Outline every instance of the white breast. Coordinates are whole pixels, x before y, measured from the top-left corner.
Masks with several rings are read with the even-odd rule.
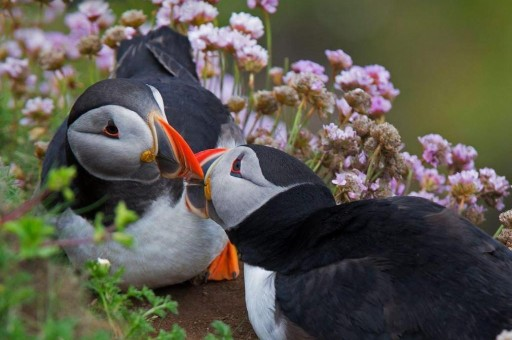
[[[258,337],[263,340],[273,340],[286,339],[286,326],[284,320],[277,320],[275,313],[275,273],[261,268],[244,264],[245,296],[249,319]]]
[[[189,279],[201,273],[220,252],[226,246],[227,236],[220,226],[211,220],[201,219],[188,212],[181,199],[176,206],[171,207],[169,199],[162,197],[154,202],[143,216],[136,222],[130,225],[125,229],[126,233],[132,235],[135,242],[133,247],[126,248],[113,241],[109,241],[99,244],[88,243],[77,246],[66,247],[65,250],[74,265],[80,269],[87,260],[95,260],[99,258],[104,258],[110,261],[114,270],[122,266],[125,270],[123,278],[125,283],[139,286],[144,285],[155,287],[178,283]],[[57,227],[60,239],[80,239],[93,237],[93,226],[85,219],[75,214],[69,209],[57,220]]]

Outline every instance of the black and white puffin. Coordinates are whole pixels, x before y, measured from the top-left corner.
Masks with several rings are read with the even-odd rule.
[[[493,339],[504,329],[512,329],[512,253],[504,246],[452,211],[425,199],[410,197],[365,200],[337,206],[330,191],[307,166],[283,152],[265,146],[249,145],[212,153],[215,157],[205,176],[205,193],[209,216],[223,226],[244,262],[246,301],[250,321],[260,339]]]
[[[109,259],[114,269],[124,267],[123,282],[129,285],[156,287],[182,282],[202,274],[208,268],[208,278],[215,280],[234,278],[238,273],[237,255],[221,227],[213,221],[200,218],[190,212],[185,201],[183,177],[201,178],[202,170],[193,153],[213,147],[232,147],[243,142],[243,135],[221,102],[198,82],[190,52],[189,40],[168,28],[161,28],[145,36],[123,42],[119,49],[115,78],[98,82],[87,89],[75,102],[66,121],[59,128],[50,144],[43,164],[42,179],[43,184],[50,169],[59,166],[75,166],[78,174],[71,184],[76,198],[71,207],[58,217],[56,224],[59,239],[87,239],[93,236],[92,221],[98,212],[103,213],[106,222],[112,221],[115,207],[121,200],[141,218],[126,228],[125,232],[133,236],[134,247],[126,248],[113,241],[97,244],[91,242],[64,248],[73,265],[80,268],[86,261],[101,258]]]

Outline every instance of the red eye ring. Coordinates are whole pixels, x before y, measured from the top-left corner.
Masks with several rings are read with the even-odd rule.
[[[232,176],[241,178],[242,177],[241,172],[241,163],[243,156],[240,156],[234,160],[232,164],[231,169],[230,175]]]
[[[109,120],[107,123],[107,124],[103,129],[103,134],[111,138],[119,138],[119,131],[113,120]]]

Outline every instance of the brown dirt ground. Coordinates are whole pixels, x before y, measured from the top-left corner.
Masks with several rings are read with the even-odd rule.
[[[248,319],[245,303],[243,269],[242,267],[240,275],[237,279],[230,281],[214,282],[210,282],[200,285],[194,285],[189,282],[177,285],[167,287],[156,290],[157,295],[170,295],[172,299],[178,302],[178,315],[169,314],[163,319],[156,322],[155,327],[170,330],[175,323],[184,328],[187,334],[187,339],[194,340],[198,340],[203,339],[206,334],[212,331],[210,325],[213,320],[220,320],[231,326],[233,334],[233,338],[239,340],[249,340],[258,339],[255,334]]]

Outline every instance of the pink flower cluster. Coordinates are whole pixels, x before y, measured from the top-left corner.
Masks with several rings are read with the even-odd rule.
[[[366,67],[357,66],[353,66],[346,70],[341,71],[341,73],[335,77],[335,82],[336,88],[345,91],[349,91],[355,89],[360,88],[367,92],[372,98],[371,109],[370,113],[377,116],[381,115],[389,111],[392,107],[391,103],[394,98],[399,94],[399,90],[394,88],[393,84],[390,81],[390,73],[383,67],[379,65],[364,66]]]

